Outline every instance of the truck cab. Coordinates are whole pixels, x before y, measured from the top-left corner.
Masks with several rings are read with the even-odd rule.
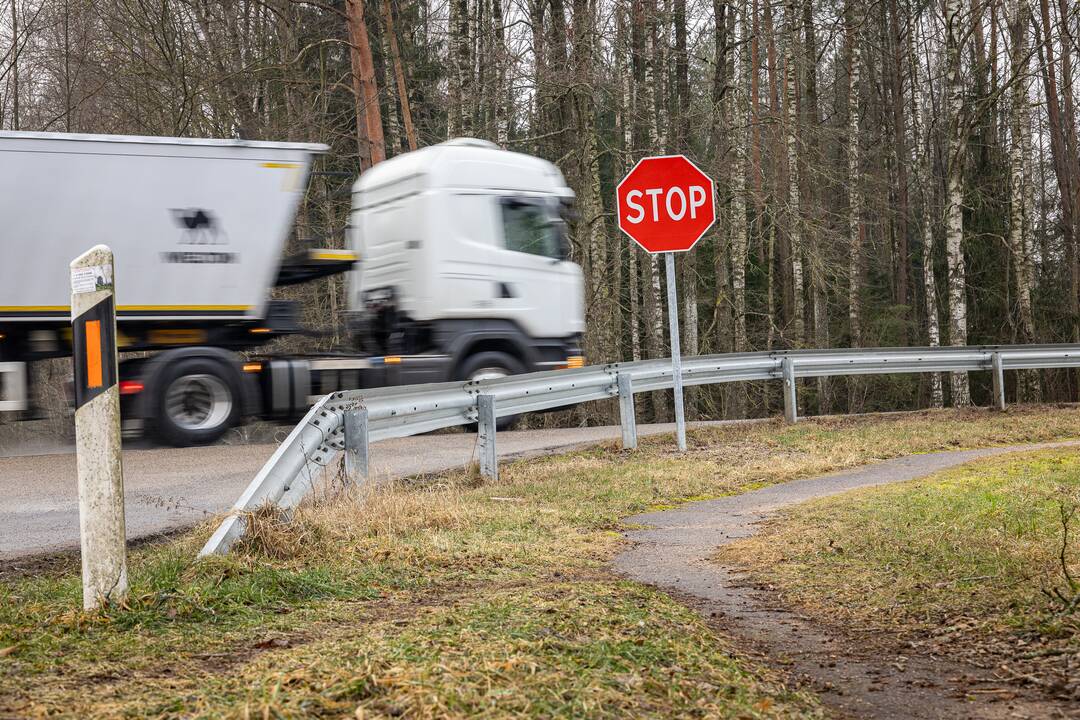
[[[348,242],[361,261],[351,277],[348,301],[354,327],[368,352],[406,356],[427,355],[427,371],[413,375],[414,380],[469,379],[560,367],[580,362],[581,335],[584,330],[582,269],[570,261],[566,218],[575,197],[556,166],[542,159],[502,150],[485,140],[457,139],[387,160],[362,175],[354,184]],[[442,356],[448,366],[440,368],[434,358]]]

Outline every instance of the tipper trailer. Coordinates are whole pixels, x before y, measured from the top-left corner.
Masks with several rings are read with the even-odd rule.
[[[362,174],[354,183],[345,249],[310,249],[296,256],[282,257],[315,157],[328,148],[312,144],[10,132],[0,132],[0,359],[0,411],[27,411],[30,405],[29,362],[71,355],[68,262],[91,246],[104,242],[114,251],[122,413],[127,433],[147,433],[165,444],[188,445],[212,442],[245,418],[290,419],[308,408],[312,396],[344,389],[483,378],[582,364],[580,341],[585,326],[581,269],[569,261],[565,218],[574,196],[554,164],[476,140],[459,139],[395,157]],[[303,332],[295,303],[270,299],[272,288],[349,272],[346,315],[349,343],[331,353],[283,356],[260,351],[271,339]]]

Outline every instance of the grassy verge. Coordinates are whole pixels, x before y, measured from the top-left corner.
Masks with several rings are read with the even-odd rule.
[[[1056,695],[1080,699],[1080,678],[1075,671],[1080,649],[1080,449],[1072,448],[1006,455],[977,462],[898,486],[860,490],[788,509],[760,535],[723,549],[721,560],[744,567],[784,595],[786,600],[821,618],[853,626],[878,629],[936,654],[995,668],[998,675],[1039,685]]]
[[[732,655],[730,648],[692,613],[660,593],[612,577],[608,564],[621,545],[621,519],[631,513],[744,490],[902,454],[981,445],[1051,440],[1075,435],[1077,409],[1040,409],[999,414],[942,412],[882,417],[711,428],[692,433],[690,453],[675,455],[668,439],[651,439],[636,453],[619,452],[614,446],[506,465],[497,486],[483,485],[464,473],[421,484],[391,484],[366,496],[306,507],[291,524],[263,516],[257,533],[230,557],[195,563],[192,558],[209,529],[204,527],[165,545],[140,548],[131,556],[132,594],[126,606],[97,614],[80,613],[77,561],[42,573],[0,579],[0,716],[66,715],[84,717],[513,716],[589,715],[596,716],[816,717],[814,699],[787,690],[768,672]]]

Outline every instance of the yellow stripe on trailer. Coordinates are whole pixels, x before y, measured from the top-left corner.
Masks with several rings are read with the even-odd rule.
[[[253,306],[243,305],[122,305],[117,307],[118,312],[234,312],[245,313],[253,309]],[[0,306],[0,313],[9,312],[24,313],[35,312],[70,313],[70,306]]]
[[[310,258],[314,260],[326,260],[349,261],[354,261],[358,259],[358,254],[351,251],[342,250],[338,251],[332,250],[319,250],[310,252]]]

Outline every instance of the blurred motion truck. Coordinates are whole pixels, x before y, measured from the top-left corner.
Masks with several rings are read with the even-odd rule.
[[[69,261],[98,242],[114,251],[122,407],[126,434],[146,433],[163,443],[181,446],[212,442],[245,418],[292,419],[306,410],[314,396],[344,389],[485,378],[582,364],[580,343],[584,325],[582,273],[569,258],[565,218],[574,196],[554,164],[476,140],[458,139],[395,157],[362,174],[354,183],[345,249],[311,249],[285,257],[315,157],[328,149],[315,144],[12,132],[0,134],[0,411],[30,411],[30,362],[71,355]],[[330,353],[276,354],[264,348],[273,339],[305,333],[296,302],[271,299],[273,289],[341,273],[350,274],[343,320],[349,342]]]

